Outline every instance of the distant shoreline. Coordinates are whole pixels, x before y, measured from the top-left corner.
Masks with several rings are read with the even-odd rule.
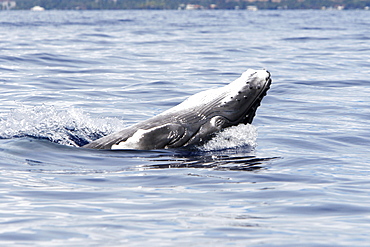
[[[235,10],[231,9],[219,9],[215,10],[207,9],[199,11],[189,11],[185,10],[169,9],[45,9],[41,11],[166,11],[185,12],[189,12],[216,11],[214,12],[221,11],[231,11],[229,12],[237,11],[254,12],[244,9],[239,9]],[[337,12],[344,11],[369,11],[370,9],[346,9],[342,10],[330,9],[280,9],[258,9],[258,11],[311,11],[315,11],[324,12],[333,11]],[[7,12],[28,11],[33,11],[35,10],[29,9],[22,9],[2,10],[0,8],[0,12]]]
[[[208,9],[194,11],[173,9],[45,9],[41,10],[23,9],[1,10],[0,8],[0,12],[6,12],[27,11],[36,11],[34,12],[43,11],[164,11],[185,12],[197,12],[208,11],[212,12],[223,11],[229,11],[231,12],[236,11],[255,12],[245,9],[214,9],[216,10]],[[308,9],[258,9],[258,11],[320,11],[325,12],[332,11],[336,12],[345,11],[369,11],[370,9],[345,9],[341,10],[333,9],[312,9],[306,8]]]
[[[265,10],[355,10],[370,10],[370,0],[324,0],[320,1],[314,0],[239,0],[192,0],[189,4],[186,0],[104,0],[44,0],[0,0],[0,10],[32,10],[36,11],[51,10],[184,10],[188,11],[207,10],[246,10],[250,11]]]

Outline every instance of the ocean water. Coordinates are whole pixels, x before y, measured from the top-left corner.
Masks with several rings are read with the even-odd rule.
[[[251,12],[234,11],[0,11],[0,176],[0,245],[6,246],[142,246],[148,243],[159,246],[368,246],[370,239],[370,79],[370,11],[263,11]],[[194,150],[139,150],[109,151],[81,149],[77,146],[153,116],[181,102],[189,96],[203,90],[224,85],[232,81],[248,68],[267,69],[272,73],[273,83],[257,112],[252,125],[234,127],[221,133],[206,145]]]

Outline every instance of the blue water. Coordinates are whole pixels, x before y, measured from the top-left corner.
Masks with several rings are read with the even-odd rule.
[[[370,103],[370,13],[365,11],[85,11],[47,11],[43,12],[3,11],[0,15],[0,178],[0,245],[5,246],[143,246],[149,243],[154,246],[368,246],[370,239]],[[266,68],[272,73],[273,83],[257,112],[253,125],[236,127],[215,138],[211,144],[194,150],[120,151],[85,150],[77,147],[84,143],[155,115],[179,103],[196,92],[224,85],[235,79],[248,68]]]

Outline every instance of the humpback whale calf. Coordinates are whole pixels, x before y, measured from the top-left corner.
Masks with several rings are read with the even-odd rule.
[[[182,147],[201,144],[212,138],[213,134],[225,128],[243,123],[251,123],[255,115],[257,109],[271,84],[270,73],[266,70],[258,70],[248,69],[236,80],[225,86],[200,92],[190,97],[180,104],[169,109],[160,114],[142,122],[133,125],[118,132],[103,137],[83,146],[84,148],[99,149],[140,149],[144,150]]]

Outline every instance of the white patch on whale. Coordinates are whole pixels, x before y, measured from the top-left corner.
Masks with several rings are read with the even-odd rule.
[[[152,129],[147,130],[139,129],[129,138],[125,141],[120,142],[117,144],[112,145],[111,149],[113,150],[132,149],[140,149],[140,141],[144,136],[147,133],[152,131]]]

